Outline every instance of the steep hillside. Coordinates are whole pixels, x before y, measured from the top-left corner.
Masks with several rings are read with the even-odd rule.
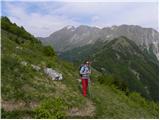
[[[158,104],[152,101],[148,101],[142,97],[137,93],[129,93],[127,94],[118,88],[116,84],[112,82],[103,84],[102,81],[110,81],[110,79],[106,77],[101,76],[101,74],[96,71],[93,71],[92,79],[95,81],[93,85],[89,87],[89,94],[85,99],[81,94],[81,86],[77,79],[79,78],[78,73],[78,69],[72,64],[59,59],[53,49],[48,46],[44,46],[36,39],[30,34],[21,27],[21,28],[14,24],[10,22],[8,18],[3,17],[1,18],[2,24],[2,29],[1,33],[2,39],[2,62],[1,66],[2,70],[1,93],[2,98],[1,101],[2,108],[1,111],[1,118],[68,118],[158,118]],[[51,68],[57,71],[63,75],[63,80],[52,80],[49,76],[45,74],[44,69],[47,68]],[[25,33],[25,36],[21,35]],[[21,34],[18,33],[21,31]]]
[[[10,26],[14,25],[14,31],[10,30],[11,29],[6,28],[5,24],[2,24],[2,80],[1,84],[2,88],[2,118],[56,118],[73,117],[75,113],[71,113],[72,109],[77,109],[77,111],[83,110],[85,104],[86,104],[92,107],[93,105],[93,110],[90,110],[87,114],[87,110],[83,116],[93,117],[94,107],[93,102],[87,99],[83,98],[79,89],[79,84],[77,80],[78,76],[78,72],[74,72],[76,70],[72,64],[68,63],[57,58],[56,53],[52,50],[46,48],[51,48],[43,46],[39,41],[28,39],[24,37],[13,32],[21,29],[15,25],[10,23],[7,18],[2,18],[2,21],[8,23]],[[47,67],[51,68],[63,74],[63,81],[54,81],[44,73],[44,68],[48,68]],[[32,66],[40,67],[42,69],[38,70],[34,69]]]
[[[144,96],[149,99],[152,99],[158,101],[159,99],[159,75],[158,64],[151,61],[150,60],[146,54],[140,50],[138,46],[132,41],[128,39],[125,37],[120,37],[116,39],[115,39],[103,46],[103,48],[99,51],[94,54],[92,59],[93,61],[93,66],[98,70],[104,73],[109,74],[114,74],[120,78],[118,79],[124,80],[128,86],[129,90],[134,91],[136,91],[140,93]]]

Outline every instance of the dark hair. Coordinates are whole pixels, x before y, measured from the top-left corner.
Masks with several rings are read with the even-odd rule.
[[[87,64],[87,62],[90,63],[90,61],[89,60],[85,60],[84,63],[85,64]]]

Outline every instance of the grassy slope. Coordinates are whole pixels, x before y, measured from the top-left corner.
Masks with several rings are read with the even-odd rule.
[[[72,106],[77,107],[81,107],[81,104],[83,107],[83,105],[86,100],[80,94],[79,96],[80,92],[77,86],[78,84],[76,79],[79,75],[75,73],[73,65],[60,60],[55,56],[50,56],[52,57],[45,56],[44,52],[43,51],[43,46],[39,43],[37,43],[33,45],[31,42],[27,41],[23,44],[20,45],[15,43],[13,40],[9,39],[9,36],[14,36],[14,35],[2,30],[2,107],[4,106],[8,111],[13,110],[11,109],[17,108],[17,110],[28,110],[28,109],[32,111],[33,106],[37,106],[45,99],[51,98],[53,99],[58,97],[58,96],[64,100],[68,107],[72,108]],[[33,69],[32,70],[31,64],[37,65],[43,67],[47,67],[45,66],[51,67],[62,73],[64,77],[64,81],[53,81],[49,78],[43,73],[43,70],[37,71]],[[25,61],[29,64],[26,66],[24,66],[19,63],[23,61]],[[13,113],[13,117],[24,117],[23,115],[21,116],[14,116],[14,114]],[[20,49],[15,47],[19,47],[22,49]],[[21,103],[23,105],[18,105]],[[12,113],[11,116],[12,118]]]
[[[1,84],[2,88],[2,118],[67,118],[107,118],[158,118],[158,107],[155,103],[149,102],[138,96],[135,100],[136,95],[127,96],[122,92],[115,88],[107,85],[101,85],[96,81],[96,77],[94,75],[95,83],[91,88],[91,97],[86,98],[82,97],[80,89],[80,85],[76,79],[78,78],[78,72],[75,67],[71,64],[66,62],[59,59],[55,56],[47,56],[44,52],[44,47],[39,43],[34,43],[34,44],[30,41],[25,40],[24,44],[17,44],[13,39],[15,35],[3,30],[2,31],[2,80]],[[30,65],[32,64],[37,65],[42,68],[47,66],[57,70],[62,73],[64,77],[64,81],[53,81],[44,74],[43,70],[35,71]],[[28,64],[26,67],[19,63],[25,60]]]
[[[153,102],[147,102],[144,98],[140,97],[140,95],[136,93],[132,93],[127,96],[121,91],[117,90],[114,86],[111,86],[101,85],[97,83],[92,89],[93,96],[93,100],[97,105],[96,113],[99,118],[103,118],[114,119],[116,118],[121,119],[125,118],[127,119],[131,119],[139,118],[137,119],[146,118],[158,118],[158,105],[157,105]]]

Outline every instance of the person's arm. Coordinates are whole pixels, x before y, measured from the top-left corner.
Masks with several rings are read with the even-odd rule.
[[[91,67],[89,65],[88,69],[88,73],[91,74]]]

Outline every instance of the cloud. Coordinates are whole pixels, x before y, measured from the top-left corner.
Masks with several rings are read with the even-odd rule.
[[[68,25],[68,24],[76,26],[80,24],[76,22],[71,19],[69,19],[65,16],[61,15],[61,16],[49,14],[43,14],[35,12],[30,12],[29,14],[27,10],[26,10],[28,6],[25,4],[20,3],[22,4],[17,3],[15,4],[8,2],[6,4],[5,2],[5,7],[8,11],[8,15],[7,15],[11,20],[11,21],[16,23],[20,26],[24,26],[25,29],[33,34],[33,35],[38,36],[47,36],[54,32],[55,31],[61,29],[63,27]]]
[[[158,29],[158,3],[148,2],[144,2],[138,3],[132,2],[126,3],[128,2],[54,2],[48,1],[50,2],[2,2],[2,15],[4,14],[6,15],[14,22],[25,27],[29,32],[36,36],[41,36],[45,37],[58,30],[64,27],[64,26],[71,25],[77,26],[82,24],[94,26],[103,27],[115,25],[127,24],[140,25],[143,27],[151,27],[157,29]]]
[[[111,8],[117,9],[114,11],[108,9],[109,11],[113,11],[108,13],[106,13],[105,16],[101,14],[97,20],[93,20],[91,24],[94,25],[101,26],[99,27],[114,25],[128,24],[135,25],[140,25],[144,27],[151,27],[157,29],[158,29],[158,4],[144,3],[134,3],[130,4],[117,4],[118,6],[121,5],[121,8],[120,6],[118,10],[116,5]]]

